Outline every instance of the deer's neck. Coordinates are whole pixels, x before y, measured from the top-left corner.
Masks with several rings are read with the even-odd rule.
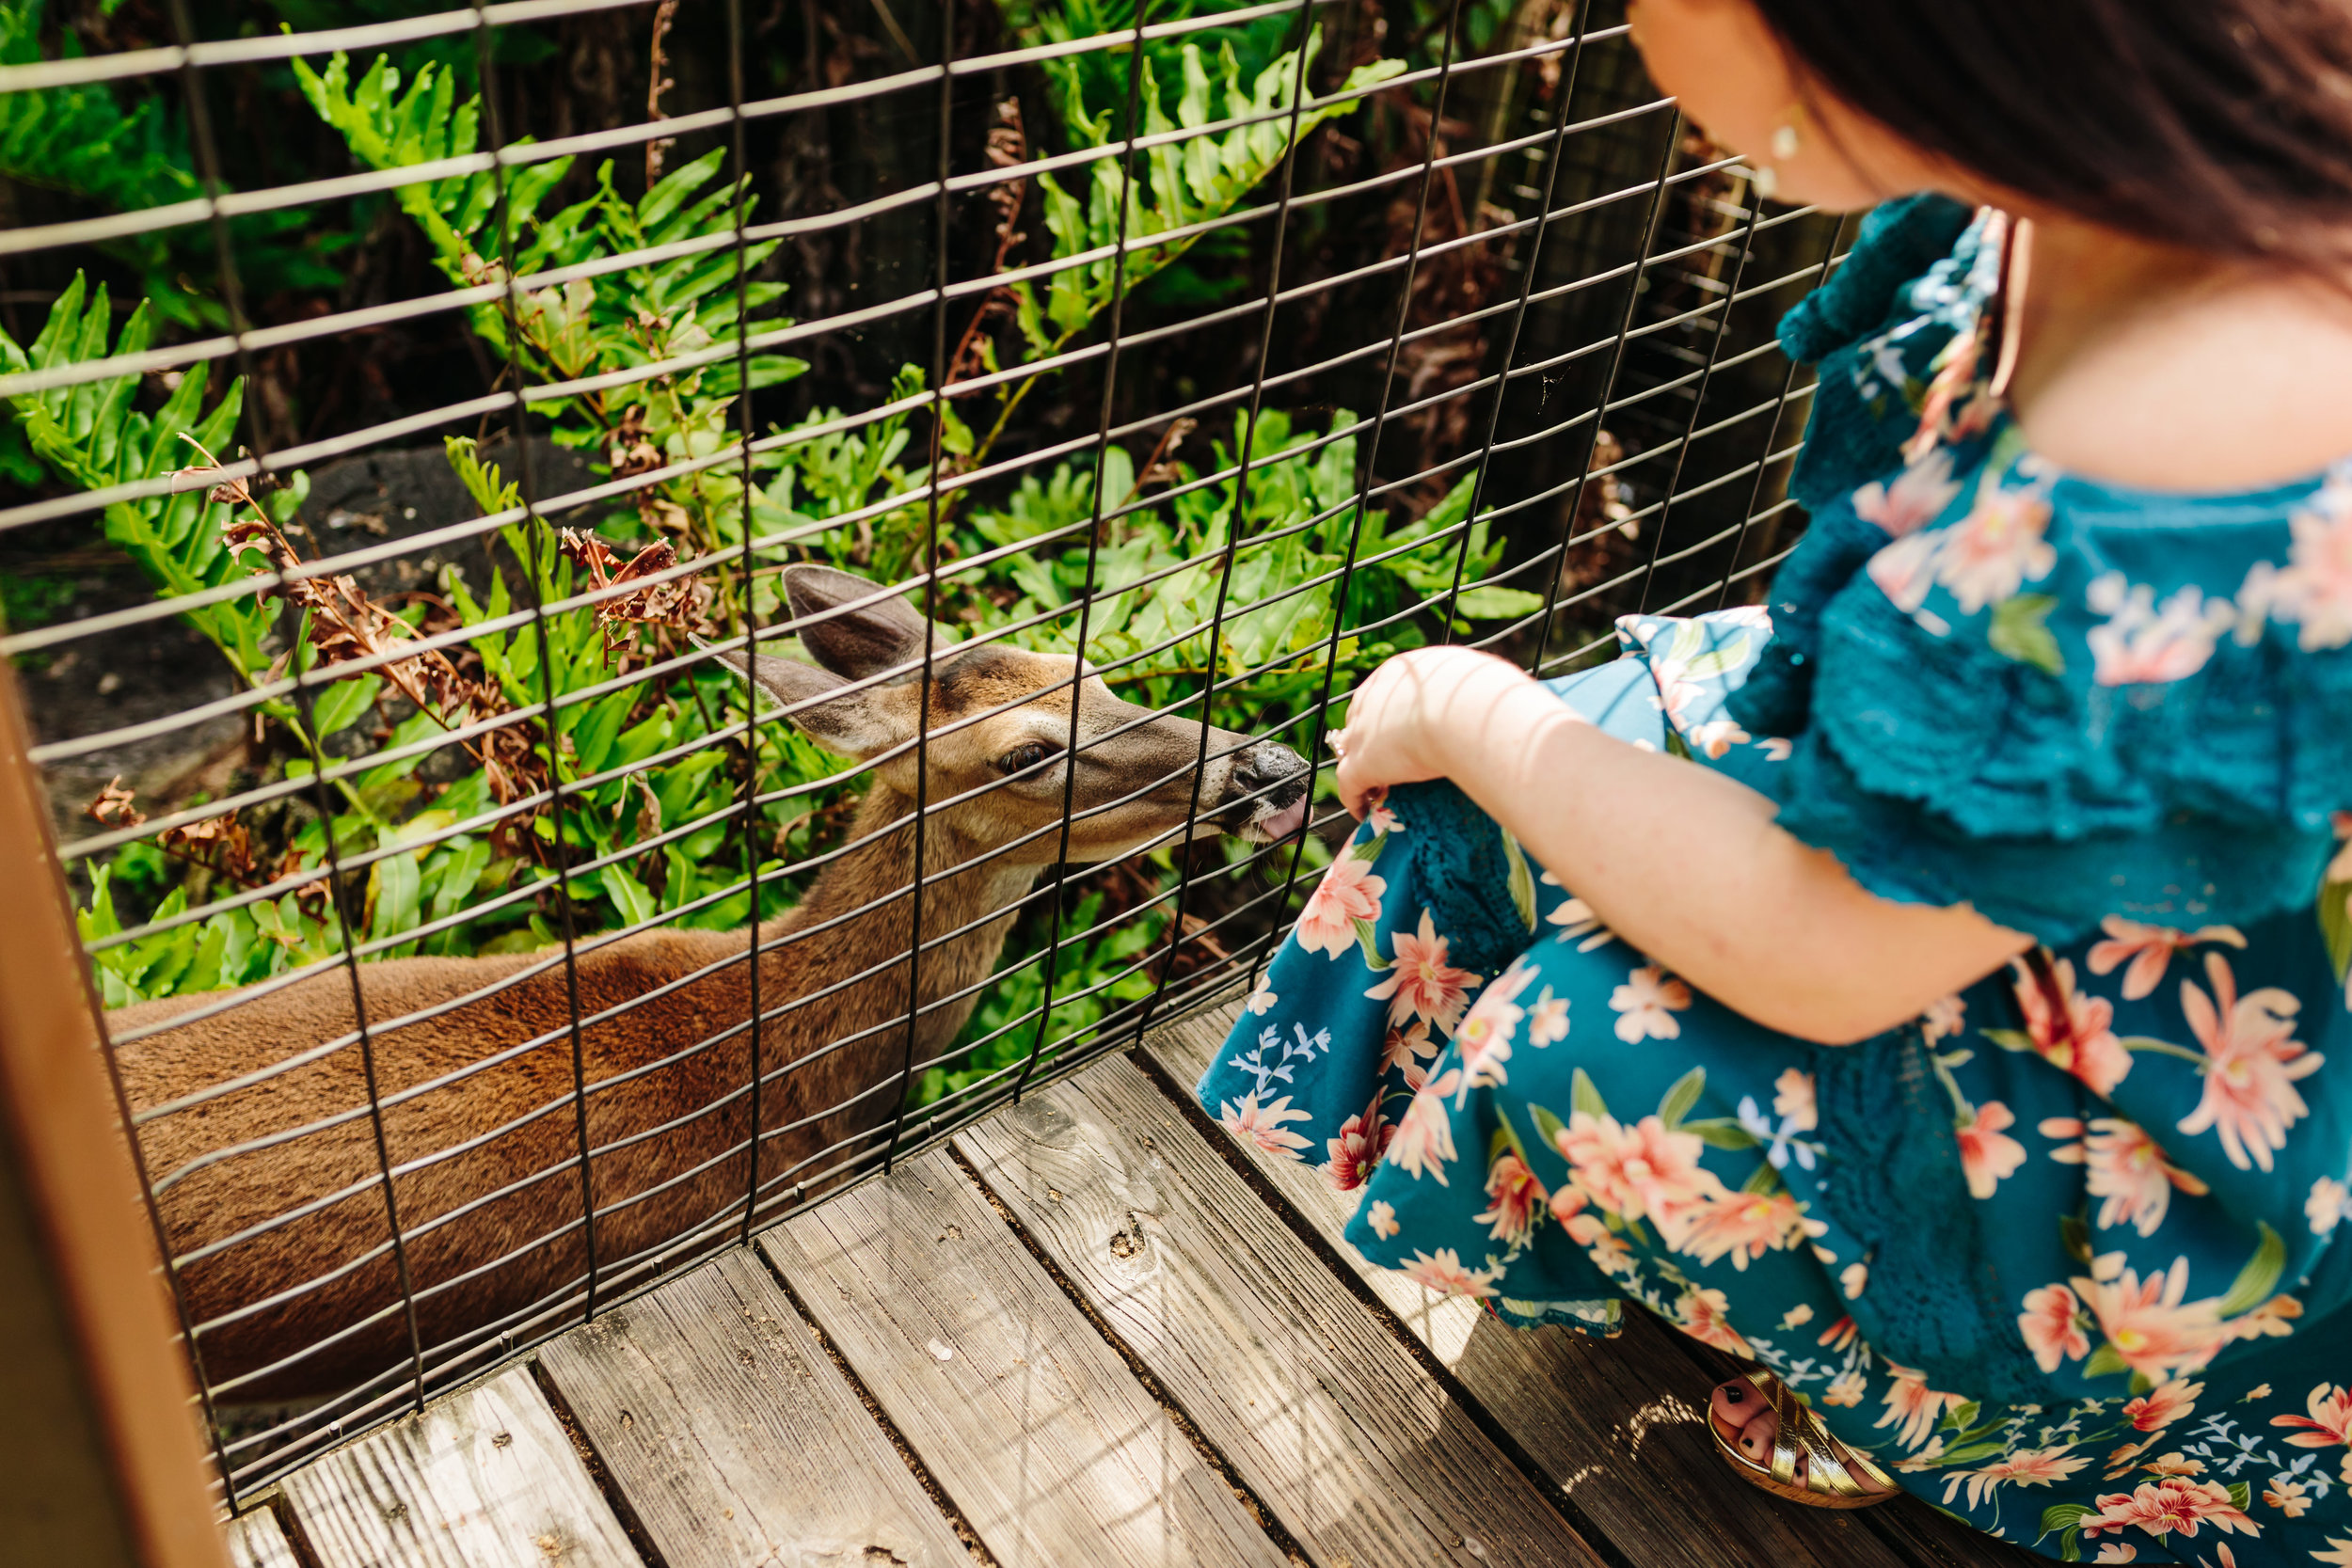
[[[783,943],[762,968],[783,996],[803,996],[839,987],[792,1014],[787,1030],[841,1037],[905,1014],[910,991],[906,957],[914,944],[915,840],[911,800],[879,784],[863,801],[850,833],[851,847],[825,869],[799,904],[762,930],[762,946],[783,938]],[[923,856],[927,876],[920,897],[923,946],[915,978],[925,1013],[917,1045],[926,1056],[945,1048],[971,1013],[977,995],[943,1002],[974,987],[992,973],[1015,912],[1010,907],[1033,883],[1037,868],[987,858],[946,819],[935,815],[924,824]]]

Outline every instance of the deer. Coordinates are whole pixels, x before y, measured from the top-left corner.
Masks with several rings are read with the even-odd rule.
[[[723,656],[816,743],[871,770],[844,843],[794,908],[757,926],[757,1010],[748,933],[658,927],[600,943],[488,958],[416,957],[326,969],[251,997],[201,994],[132,1005],[105,1016],[201,1372],[224,1403],[307,1401],[406,1372],[419,1346],[477,1358],[580,1305],[622,1265],[743,1217],[752,1193],[808,1195],[880,1137],[903,1103],[905,1064],[939,1057],[963,1028],[1025,898],[1048,865],[1109,863],[1157,842],[1226,832],[1272,843],[1304,829],[1311,769],[1287,747],[1136,706],[1073,657],[954,641],[897,594],[846,571],[794,564],[782,577],[804,660],[743,650]],[[922,807],[921,949],[912,976],[917,808]]]

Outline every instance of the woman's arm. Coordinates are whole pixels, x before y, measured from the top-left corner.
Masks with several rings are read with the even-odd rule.
[[[1338,782],[1348,809],[1360,817],[1371,788],[1442,776],[1462,788],[1619,934],[1678,975],[1760,1024],[1822,1044],[1852,1044],[1908,1020],[2031,944],[2028,938],[1993,924],[1964,905],[1947,909],[1887,902],[1860,888],[1833,856],[1804,845],[1773,824],[1774,806],[1762,795],[1701,765],[1624,744],[1593,726],[1513,665],[1470,650],[1433,647],[1391,659],[1351,698]]]

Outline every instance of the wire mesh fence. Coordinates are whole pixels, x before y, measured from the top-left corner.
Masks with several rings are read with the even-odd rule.
[[[0,169],[16,210],[0,242],[4,646],[26,697],[119,1084],[230,1501],[370,1423],[397,1414],[1257,973],[1343,828],[1321,757],[1353,680],[1398,647],[1468,641],[1551,674],[1609,655],[1613,616],[1746,602],[1794,534],[1784,485],[1808,388],[1772,346],[1772,321],[1836,261],[1837,222],[1770,203],[1643,78],[1614,0],[1279,0],[1265,5],[700,6],[660,0],[530,0],[412,15],[392,2],[278,12],[166,6],[159,36],[88,39],[13,0],[0,7]]]

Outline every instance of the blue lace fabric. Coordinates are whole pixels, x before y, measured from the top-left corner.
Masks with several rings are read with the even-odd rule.
[[[2336,844],[2331,816],[2352,801],[2352,465],[2266,490],[2199,497],[2137,491],[2069,474],[2032,453],[1990,391],[1984,325],[2000,276],[1999,221],[1925,196],[1874,213],[1840,274],[1783,323],[1789,352],[1820,361],[1820,387],[1793,490],[1812,522],[1774,582],[1772,643],[1727,711],[1752,732],[1790,737],[1795,754],[1769,777],[1785,829],[1838,857],[1860,882],[1883,897],[1945,906],[1965,901],[1996,922],[2057,945],[2091,932],[2109,915],[2167,926],[2240,925],[2310,902]]]

